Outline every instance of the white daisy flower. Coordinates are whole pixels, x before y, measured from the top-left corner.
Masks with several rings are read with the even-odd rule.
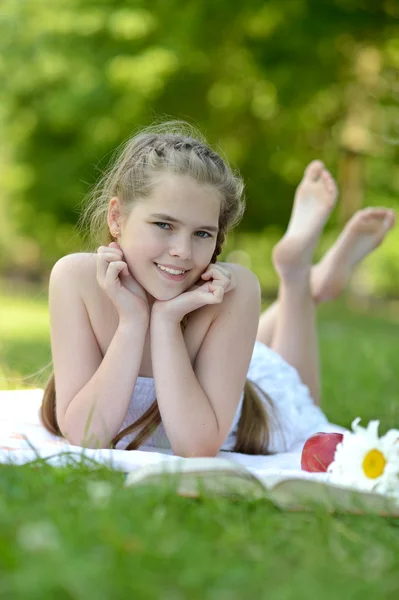
[[[359,427],[360,418],[356,418],[352,424],[352,432],[348,431],[344,433],[342,442],[337,445],[334,460],[328,467],[331,482],[361,490],[370,491],[399,497],[399,430],[391,429],[383,437],[378,437],[379,421],[370,421],[367,428]]]

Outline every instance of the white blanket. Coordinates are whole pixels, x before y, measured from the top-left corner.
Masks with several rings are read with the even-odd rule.
[[[53,465],[62,465],[70,463],[74,459],[80,460],[85,457],[125,472],[130,472],[142,466],[167,460],[180,460],[170,451],[145,447],[138,451],[112,450],[105,449],[93,450],[71,445],[63,439],[52,435],[45,430],[39,419],[39,410],[44,390],[30,390],[0,391],[0,463],[23,464],[41,458]],[[288,477],[324,479],[324,474],[311,474],[301,471],[300,462],[303,444],[307,440],[303,440],[295,447],[293,452],[279,454],[271,456],[253,456],[230,452],[220,452],[218,456],[240,464],[259,475],[263,474]],[[345,432],[344,428],[333,424],[329,424],[321,430],[328,432]]]

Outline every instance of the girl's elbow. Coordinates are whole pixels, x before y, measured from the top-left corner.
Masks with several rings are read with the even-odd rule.
[[[90,449],[110,449],[112,446],[112,438],[109,437],[109,433],[105,431],[101,432],[95,430],[95,424],[91,423],[91,428],[87,422],[85,423],[84,427],[75,414],[68,410],[67,410],[63,416],[58,418],[58,422],[60,430],[63,436],[69,444],[80,447]]]
[[[207,443],[189,444],[180,444],[172,445],[172,449],[175,455],[184,458],[215,458],[218,454],[220,450],[221,444],[217,443],[217,444],[213,441],[208,441]]]
[[[182,451],[178,453],[174,452],[175,455],[184,458],[214,458],[217,456],[218,452],[219,451],[200,450],[198,451],[188,451],[186,452]]]
[[[70,444],[74,446],[90,449],[108,449],[111,447],[111,443],[109,440],[101,439],[101,437],[97,435],[92,433],[86,432],[73,431],[71,427],[60,426],[61,433],[66,441]]]
[[[111,447],[109,443],[100,439],[96,436],[84,436],[65,434],[64,437],[69,444],[79,447],[89,449],[108,449]]]

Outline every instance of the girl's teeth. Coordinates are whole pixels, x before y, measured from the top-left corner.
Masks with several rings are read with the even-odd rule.
[[[186,271],[182,270],[175,270],[168,268],[165,267],[158,264],[157,265],[160,269],[169,273],[173,275],[179,275],[184,273]]]

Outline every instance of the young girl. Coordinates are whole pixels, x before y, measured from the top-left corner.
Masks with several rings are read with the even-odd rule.
[[[335,205],[337,189],[331,176],[320,161],[310,163],[296,192],[292,216],[286,233],[274,250],[273,261],[280,278],[279,301],[259,318],[260,292],[257,278],[241,265],[216,263],[228,229],[238,222],[244,210],[243,182],[199,136],[187,135],[184,129],[151,128],[130,139],[116,162],[96,188],[84,218],[91,217],[91,230],[102,235],[103,243],[96,252],[68,255],[57,262],[51,274],[49,296],[52,352],[54,371],[45,391],[42,408],[42,421],[51,432],[63,435],[73,445],[135,449],[143,445],[170,447],[177,456],[215,456],[220,449],[256,454],[284,451],[323,427],[327,420],[319,406],[319,373],[314,303],[336,296],[341,291],[354,265],[377,245],[394,223],[394,213],[385,209],[367,209],[356,214],[322,262],[312,269],[312,255],[325,223]]]

